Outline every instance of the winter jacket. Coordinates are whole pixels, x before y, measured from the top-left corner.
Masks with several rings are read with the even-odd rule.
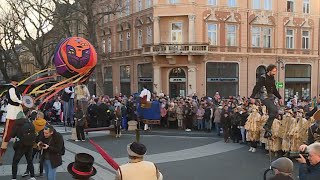
[[[299,168],[299,179],[302,180],[319,180],[320,178],[320,161],[318,164],[314,166],[307,164],[301,164]]]
[[[270,180],[295,180],[290,176],[288,176],[281,173],[278,174],[269,179]]]

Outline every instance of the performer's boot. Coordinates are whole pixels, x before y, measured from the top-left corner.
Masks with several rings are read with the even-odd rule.
[[[265,129],[264,138],[270,138],[272,135],[271,128],[265,125],[263,128]]]

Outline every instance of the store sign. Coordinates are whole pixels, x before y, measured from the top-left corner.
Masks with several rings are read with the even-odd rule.
[[[138,78],[138,82],[145,82],[143,83],[148,82],[153,82],[153,78]]]
[[[186,82],[186,78],[170,78],[170,80],[168,81],[173,82]]]
[[[238,78],[207,78],[207,82],[238,82]]]

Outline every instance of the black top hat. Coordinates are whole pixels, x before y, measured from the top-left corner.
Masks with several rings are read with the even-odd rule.
[[[93,167],[94,159],[92,156],[86,153],[80,153],[75,155],[75,162],[70,163],[67,168],[69,173],[75,178],[79,178],[88,177],[94,176],[97,172],[95,168]]]

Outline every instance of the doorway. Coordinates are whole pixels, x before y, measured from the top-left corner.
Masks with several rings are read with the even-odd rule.
[[[169,76],[169,94],[170,98],[172,98],[180,96],[186,96],[186,75],[185,71],[181,68],[174,68],[170,71]]]

